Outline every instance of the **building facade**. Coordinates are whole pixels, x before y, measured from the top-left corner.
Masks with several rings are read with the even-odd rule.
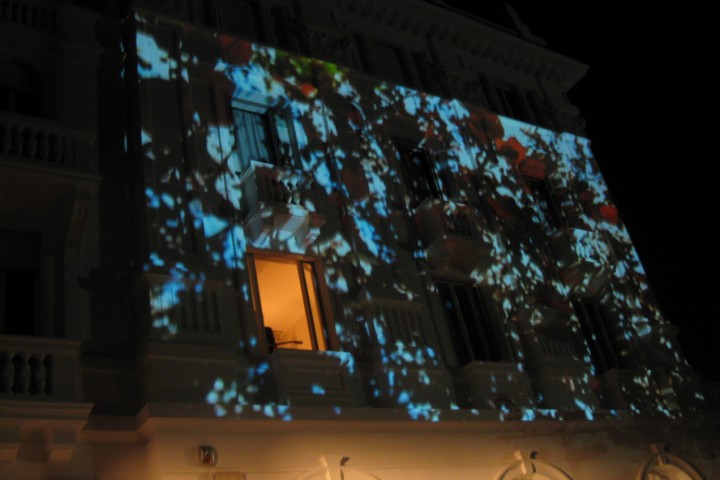
[[[546,49],[510,8],[505,26],[474,18],[433,1],[238,1],[34,2],[16,0],[1,6],[0,219],[1,473],[4,478],[311,479],[710,479],[720,475],[716,405],[678,349],[675,329],[658,310],[639,259],[592,156],[578,113],[565,96],[587,67]]]

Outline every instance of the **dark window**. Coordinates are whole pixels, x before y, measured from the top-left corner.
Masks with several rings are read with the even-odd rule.
[[[413,58],[418,74],[422,89],[431,93],[439,93],[437,81],[432,71],[432,68],[425,54],[421,52],[413,54]]]
[[[561,227],[562,224],[560,215],[549,185],[546,179],[538,179],[530,177],[525,177],[526,182],[535,201],[540,219],[548,234],[551,234]]]
[[[590,348],[592,362],[597,373],[601,374],[613,368],[623,368],[625,364],[618,348],[613,328],[610,323],[605,307],[597,301],[587,300],[574,300],[573,305],[578,316],[583,334]]]
[[[444,282],[439,281],[435,283],[441,300],[448,329],[458,363],[461,367],[473,360],[486,361],[502,361],[502,356],[497,335],[492,325],[484,303],[478,290],[470,285]]]
[[[0,230],[0,332],[11,335],[34,335],[39,334],[36,330],[38,297],[40,257],[40,235],[35,233],[8,231]]]
[[[370,65],[366,40],[361,34],[352,34],[353,49],[352,51],[354,66],[358,69],[367,72],[372,73],[372,69]]]
[[[26,115],[38,116],[42,114],[42,106],[40,82],[34,72],[16,62],[0,62],[0,110]]]
[[[254,1],[244,0],[217,0],[218,25],[225,31],[250,40],[267,41],[267,36],[263,18],[263,13],[258,3]]]
[[[399,48],[378,42],[373,42],[372,49],[373,61],[375,66],[376,74],[384,78],[397,83],[406,84],[410,83],[404,56]]]
[[[291,23],[287,8],[283,7],[274,7],[270,9],[270,17],[272,22],[274,42],[279,47],[288,50],[294,49],[294,44],[293,40]]]
[[[415,207],[421,203],[426,198],[439,198],[439,190],[432,166],[430,157],[426,149],[409,145],[405,143],[396,143],[396,146],[401,164],[404,183],[407,186],[412,206]]]
[[[236,132],[237,149],[241,165],[243,169],[249,166],[252,161],[257,161],[277,165],[294,166],[295,153],[293,123],[288,110],[276,109],[244,102],[236,102],[232,109]]]
[[[512,88],[501,87],[497,87],[496,90],[505,114],[511,117],[524,121],[531,122],[532,120],[529,116],[528,112],[520,92]]]

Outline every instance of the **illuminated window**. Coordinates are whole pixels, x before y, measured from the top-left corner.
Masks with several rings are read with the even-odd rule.
[[[562,223],[559,211],[552,195],[550,187],[546,179],[538,179],[531,177],[525,177],[525,180],[535,201],[537,207],[540,220],[549,234],[553,233],[560,228]]]
[[[36,330],[39,270],[40,266],[40,235],[33,233],[0,230],[0,333],[12,335],[34,335],[39,334]]]
[[[502,356],[498,336],[491,322],[485,305],[479,291],[470,285],[437,281],[435,284],[440,297],[449,333],[458,363],[460,367],[474,360],[483,361],[502,361]]]
[[[619,351],[613,329],[610,323],[607,312],[603,305],[596,301],[579,299],[573,301],[574,308],[579,318],[583,334],[590,348],[592,362],[598,374],[602,374],[611,369],[625,367],[625,363]]]
[[[401,165],[404,183],[408,189],[408,193],[413,207],[418,206],[425,198],[439,198],[439,190],[432,166],[430,157],[426,149],[415,146],[405,143],[397,142],[396,147]]]
[[[248,102],[234,101],[232,109],[236,132],[237,149],[243,169],[249,166],[252,161],[257,161],[277,165],[294,166],[294,135],[289,111],[285,109],[273,108]]]
[[[320,294],[314,263],[284,255],[261,256],[257,254],[252,263],[257,299],[256,305],[261,324],[261,329],[264,333],[271,353],[275,348],[284,348],[306,350],[326,350],[328,345]]]

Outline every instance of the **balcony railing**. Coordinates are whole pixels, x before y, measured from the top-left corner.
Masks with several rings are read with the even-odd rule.
[[[52,6],[24,0],[0,0],[0,20],[3,20],[28,26],[50,31],[54,31],[56,27],[56,9]]]
[[[0,385],[0,393],[6,393],[26,395],[50,395],[52,382],[51,375],[52,356],[44,353],[14,352],[1,352],[0,357],[0,370],[2,374],[2,381]]]
[[[611,275],[614,255],[609,242],[604,238],[604,234],[599,231],[591,231],[575,228],[565,227],[554,234],[550,239],[550,245],[561,272],[562,278],[575,295],[589,297],[597,294],[608,281]]]
[[[305,197],[309,193],[312,180],[307,174],[291,168],[253,161],[250,169],[243,174],[242,185],[246,227],[250,238],[256,246],[264,245],[266,241],[283,243],[293,237],[299,245],[309,245],[318,237],[320,228],[325,222],[324,217],[303,207]]]
[[[38,399],[67,400],[79,400],[81,392],[77,356],[79,348],[79,342],[67,340],[33,337],[0,335],[0,398],[24,400]]]
[[[453,268],[467,273],[483,262],[490,261],[491,244],[483,238],[477,214],[473,214],[469,206],[428,197],[416,209],[414,216],[416,225],[424,246],[428,260],[433,268],[440,270],[448,268]]]
[[[83,171],[90,171],[90,155],[92,140],[92,135],[59,125],[55,122],[49,120],[5,112],[0,112],[0,157],[9,156],[31,164],[75,169]]]

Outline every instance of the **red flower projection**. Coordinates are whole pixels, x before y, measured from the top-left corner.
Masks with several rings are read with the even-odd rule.
[[[240,66],[248,64],[253,52],[252,44],[246,41],[241,40],[225,35],[220,35],[219,40],[220,44],[225,54],[225,57],[228,62],[236,66]]]
[[[604,205],[598,208],[602,217],[602,218],[612,224],[618,224],[619,219],[617,210],[616,206],[612,205]]]

